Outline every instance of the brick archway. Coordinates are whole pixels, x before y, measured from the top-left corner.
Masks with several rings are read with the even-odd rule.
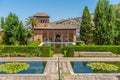
[[[56,34],[55,42],[61,42],[61,41],[60,37],[62,37],[58,34]]]

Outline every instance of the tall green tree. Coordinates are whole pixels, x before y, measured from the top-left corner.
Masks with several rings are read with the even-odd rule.
[[[114,39],[116,35],[116,31],[115,28],[116,30],[115,25],[115,13],[112,6],[109,4],[109,0],[99,0],[96,7],[94,17],[95,30],[94,33],[94,42],[98,45],[112,45],[114,41]]]
[[[89,44],[89,41],[90,43],[93,39],[93,33],[92,28],[93,28],[92,24],[91,17],[89,10],[87,6],[85,6],[82,17],[81,25],[80,30],[80,39],[86,43],[84,44]]]
[[[12,45],[16,44],[20,45],[23,44],[21,45],[26,44],[28,43],[25,41],[29,41],[27,40],[32,36],[30,32],[28,34],[28,30],[25,29],[22,22],[20,22],[18,18],[15,14],[11,13],[5,18],[5,19],[4,23],[2,27],[3,27],[3,32],[4,32],[2,37],[5,44],[9,45],[13,44]],[[28,36],[29,35],[31,36]]]
[[[2,28],[4,27],[2,27],[4,24],[4,17],[1,17],[1,25],[0,23],[1,27]]]
[[[32,16],[27,18],[26,25],[30,26],[29,25],[32,27],[32,31],[34,32],[34,27],[38,25],[39,23],[37,19]]]
[[[114,4],[114,8],[116,16],[116,25],[118,33],[118,35],[119,36],[115,37],[115,39],[114,43],[118,45],[120,45],[120,3],[115,5]]]
[[[31,16],[32,17],[28,17],[26,23],[27,26],[31,25],[30,26],[32,27],[32,31],[34,34],[34,27],[38,25],[39,23],[37,19],[35,17]],[[33,36],[33,40],[34,42],[34,38]]]

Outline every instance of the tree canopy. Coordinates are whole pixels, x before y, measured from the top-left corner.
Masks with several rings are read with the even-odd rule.
[[[92,26],[93,28],[92,24],[91,15],[87,6],[85,6],[82,17],[81,25],[80,30],[80,39],[86,43],[84,44],[89,44],[89,42],[91,42],[93,38],[93,35]]]
[[[112,5],[109,4],[109,0],[99,0],[96,7],[94,15],[94,21],[95,27],[94,36],[94,40],[95,44],[100,45],[112,45],[114,42],[115,36],[117,36],[117,33],[115,24],[115,20],[116,16],[115,18],[115,13]]]
[[[30,37],[32,37],[32,35],[31,31],[25,29],[25,27],[24,27],[22,22],[20,21],[19,21],[18,17],[14,14],[13,13],[9,13],[9,14],[5,19],[1,21],[2,23],[1,24],[3,25],[1,25],[3,29],[3,33],[4,31],[2,38],[3,38],[3,42],[8,45],[15,45],[13,44],[22,45],[27,44]]]
[[[116,25],[118,33],[118,35],[115,39],[115,44],[120,45],[120,3],[115,5],[114,4],[114,8],[116,16]]]
[[[33,30],[33,28],[38,25],[38,20],[32,16],[31,16],[27,18],[26,25],[30,25],[32,28],[32,32]]]

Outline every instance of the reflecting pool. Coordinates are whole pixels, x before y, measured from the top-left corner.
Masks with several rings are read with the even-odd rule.
[[[21,71],[15,74],[43,74],[46,64],[46,62],[24,62],[30,65],[30,67],[26,70]],[[0,74],[7,74],[4,72],[0,72]],[[0,62],[0,64],[4,64],[6,62]]]

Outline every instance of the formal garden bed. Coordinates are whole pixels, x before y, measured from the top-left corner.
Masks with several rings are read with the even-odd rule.
[[[43,46],[39,47],[31,46],[0,46],[0,57],[51,57],[55,54],[54,53],[53,47]]]
[[[62,52],[64,55],[64,57],[74,57],[74,53],[77,52],[94,52],[92,53],[97,52],[111,52],[118,56],[119,56],[120,52],[120,46],[65,46],[64,48],[63,46],[63,51]],[[93,56],[94,56],[94,55],[93,54]]]

